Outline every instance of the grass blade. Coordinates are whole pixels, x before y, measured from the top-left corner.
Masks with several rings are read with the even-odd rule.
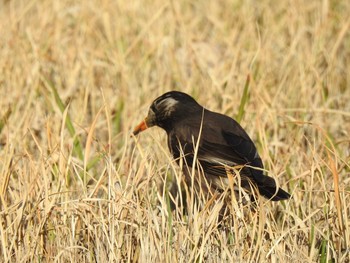
[[[69,115],[70,114],[67,114],[66,121],[66,126],[70,134],[74,139],[73,142],[73,151],[78,157],[81,161],[84,158],[83,151],[80,140],[79,139],[76,134],[75,127],[74,129],[73,123]],[[43,76],[41,76],[42,81],[46,84],[46,86],[50,88],[53,93],[55,100],[55,101],[61,112],[62,113],[64,112],[67,106],[64,105],[54,84]]]
[[[10,107],[9,107],[5,114],[4,115],[0,120],[0,134],[6,124],[10,116],[12,111]]]
[[[250,79],[250,75],[248,75],[246,81],[243,93],[243,95],[241,99],[238,113],[236,117],[236,121],[239,123],[240,123],[243,117],[245,110],[245,106],[249,99],[249,89]]]

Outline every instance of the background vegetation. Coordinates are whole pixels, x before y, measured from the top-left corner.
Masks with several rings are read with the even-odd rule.
[[[85,1],[9,0],[0,2],[0,262],[305,262],[349,262],[350,258],[350,164],[350,18],[350,2],[330,0],[314,1],[299,0],[279,1],[230,0],[208,1],[125,1],[89,0]],[[232,224],[219,227],[216,220],[221,202],[187,214],[171,212],[168,208],[164,183],[167,178],[179,176],[179,171],[167,151],[165,133],[156,127],[136,138],[130,137],[132,129],[146,114],[152,100],[166,91],[174,89],[189,93],[207,108],[241,119],[241,123],[257,144],[267,170],[292,196],[292,200],[276,203],[260,200],[257,212],[251,212],[237,204],[233,204]]]

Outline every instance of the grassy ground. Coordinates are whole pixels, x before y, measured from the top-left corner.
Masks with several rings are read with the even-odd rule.
[[[0,262],[315,262],[349,262],[350,258],[350,46],[350,1],[312,1],[229,1],[137,1],[9,0],[0,2]],[[168,208],[164,180],[181,175],[168,153],[164,131],[155,128],[144,133],[137,139],[129,137],[132,129],[147,113],[147,109],[154,98],[171,89],[187,92],[208,108],[238,118],[256,143],[267,170],[293,197],[289,201],[274,203],[261,199],[256,212],[251,212],[236,203],[232,204],[234,224],[218,227],[216,222],[220,201],[186,214],[171,212]],[[251,81],[246,85],[247,75]]]

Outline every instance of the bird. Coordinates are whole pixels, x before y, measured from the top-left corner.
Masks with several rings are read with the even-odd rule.
[[[168,147],[173,157],[178,164],[182,164],[187,184],[193,182],[190,177],[191,171],[195,170],[204,174],[205,183],[201,182],[198,185],[207,189],[222,189],[229,184],[228,178],[239,173],[239,181],[238,186],[254,196],[258,193],[262,196],[272,201],[278,201],[285,200],[290,198],[290,194],[277,186],[275,179],[265,174],[263,163],[252,140],[238,122],[229,116],[206,109],[201,105],[192,97],[184,92],[176,91],[168,91],[154,100],[149,108],[147,116],[133,131],[133,135],[136,136],[148,128],[155,126],[162,128],[166,132]],[[251,200],[256,200],[255,197]]]

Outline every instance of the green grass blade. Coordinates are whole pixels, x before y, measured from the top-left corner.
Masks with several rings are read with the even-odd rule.
[[[327,261],[327,240],[323,239],[321,244],[320,251],[320,263],[326,263]]]
[[[11,108],[8,108],[8,109],[4,115],[0,120],[0,134],[6,124],[12,112]]]
[[[87,165],[86,170],[87,171],[88,171],[94,167],[97,163],[101,161],[101,159],[106,155],[102,153],[100,154],[99,154],[92,158],[92,161],[91,159]]]
[[[66,121],[66,126],[70,134],[74,139],[73,144],[73,152],[78,156],[80,160],[83,160],[83,149],[80,141],[76,134],[76,132],[69,114],[67,114]],[[42,79],[46,85],[50,88],[53,93],[55,100],[55,101],[61,112],[62,113],[63,113],[66,107],[62,101],[56,88],[54,84],[43,76],[42,75]]]
[[[249,99],[249,89],[250,79],[250,75],[248,75],[246,81],[242,97],[240,103],[238,114],[237,113],[236,120],[239,124],[240,123],[243,117],[245,110],[245,106],[247,103]]]

